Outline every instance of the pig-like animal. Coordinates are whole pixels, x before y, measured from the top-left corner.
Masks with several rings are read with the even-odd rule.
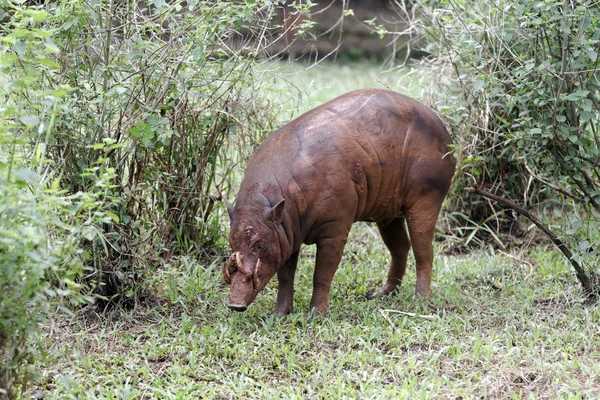
[[[326,312],[331,283],[341,258],[350,229],[355,220],[376,222],[384,242],[392,254],[387,280],[379,293],[385,295],[391,292],[401,283],[411,242],[416,262],[416,294],[429,298],[433,255],[432,244],[436,220],[454,174],[456,161],[451,152],[451,139],[443,124],[433,111],[416,101],[392,91],[370,89],[348,93],[304,114],[273,133],[260,145],[248,164],[235,206],[228,204],[231,226],[229,239],[233,253],[223,268],[224,279],[231,284],[228,307],[237,311],[244,311],[277,272],[278,291],[275,315],[287,315],[293,310],[293,282],[301,244],[316,244],[317,250],[311,307],[317,313]]]

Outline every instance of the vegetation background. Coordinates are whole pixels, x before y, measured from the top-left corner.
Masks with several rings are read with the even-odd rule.
[[[0,1],[0,285],[0,398],[368,398],[397,397],[586,398],[599,396],[599,312],[597,306],[599,175],[599,91],[600,11],[598,4],[572,1],[393,1],[328,3],[256,1],[237,2],[80,0],[35,2]],[[303,252],[297,285],[297,312],[282,321],[268,316],[276,290],[273,282],[245,315],[231,315],[224,305],[227,290],[217,271],[227,251],[224,198],[233,200],[246,160],[265,136],[300,113],[345,92],[364,87],[386,87],[416,97],[436,110],[451,130],[460,167],[439,225],[432,304],[412,300],[414,273],[410,271],[398,295],[367,303],[366,292],[382,284],[389,258],[372,225],[356,225],[333,285],[330,313],[317,319],[307,312],[314,252]],[[567,259],[516,210],[466,191],[472,187],[512,201],[543,222],[569,251]]]

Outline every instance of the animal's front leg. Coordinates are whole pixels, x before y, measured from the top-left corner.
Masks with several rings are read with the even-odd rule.
[[[294,278],[299,254],[299,250],[291,256],[277,272],[278,280],[278,290],[276,307],[273,314],[280,316],[284,316],[290,314],[293,310],[293,292]]]
[[[328,297],[332,281],[342,256],[344,246],[348,237],[344,235],[343,238],[333,238],[321,240],[317,242],[317,248],[316,263],[313,282],[313,293],[310,308],[315,310],[316,315],[326,312],[328,307]]]

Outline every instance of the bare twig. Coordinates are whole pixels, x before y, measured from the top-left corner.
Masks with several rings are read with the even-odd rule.
[[[391,313],[404,315],[412,317],[417,317],[430,320],[437,318],[437,316],[435,315],[426,315],[407,312],[397,310],[383,309],[379,309],[380,313],[389,321],[389,319],[388,314]]]
[[[584,199],[575,195],[571,193],[566,190],[554,185],[540,177],[535,174],[531,169],[527,163],[524,163],[525,167],[528,171],[532,177],[546,185],[552,189],[557,191],[568,197],[573,199],[579,202],[584,203],[585,201]]]
[[[499,250],[498,252],[503,255],[512,259],[518,262],[525,264],[529,266],[529,272],[525,279],[527,280],[528,279],[532,276],[533,272],[533,264],[530,262],[521,258],[517,257],[503,251]]]
[[[586,272],[578,262],[573,257],[573,255],[564,243],[547,227],[536,217],[531,214],[526,210],[512,201],[485,191],[475,187],[464,189],[468,192],[476,194],[495,201],[513,210],[526,217],[545,233],[565,256],[569,261],[575,270],[578,279],[582,285],[586,293],[590,294],[594,292],[594,284]]]
[[[396,326],[390,319],[387,312],[384,311],[386,310],[379,309],[379,311],[386,320],[390,325],[394,331],[397,331],[397,327]]]

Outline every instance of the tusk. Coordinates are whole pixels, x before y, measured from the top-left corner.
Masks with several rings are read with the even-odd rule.
[[[241,258],[239,252],[235,252],[237,253],[234,253],[235,261],[236,266],[238,270],[242,272],[247,274],[246,269],[245,270],[243,263],[242,265]]]
[[[227,283],[231,283],[231,279],[230,275],[228,271],[228,267],[227,263],[222,263],[221,267],[224,280]]]
[[[253,278],[253,284],[255,290],[258,284],[258,276],[261,264],[260,259],[258,259],[255,268]]]

